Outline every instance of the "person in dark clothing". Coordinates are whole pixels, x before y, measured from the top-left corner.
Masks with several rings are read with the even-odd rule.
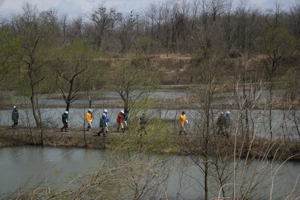
[[[123,114],[123,117],[124,121],[123,122],[124,126],[124,130],[127,129],[128,130],[127,126],[127,122],[129,110],[127,109],[126,108]]]
[[[18,110],[17,110],[16,106],[13,106],[12,116],[12,120],[14,124],[13,123],[12,128],[16,128],[18,124],[19,116]]]
[[[220,115],[217,120],[217,123],[216,123],[218,127],[219,128],[217,133],[220,134],[224,134],[225,127],[226,121],[223,111],[222,113],[221,111]]]
[[[139,132],[142,131],[146,134],[147,134],[145,127],[145,126],[147,123],[147,121],[145,119],[145,115],[144,113],[140,119],[139,118],[139,123],[140,127]]]
[[[101,134],[102,132],[103,136],[107,136],[105,134],[106,121],[105,120],[105,115],[101,115],[103,116],[100,118],[100,125],[99,123],[100,131],[98,132],[98,136],[102,135]]]
[[[64,128],[66,133],[67,132],[69,131],[67,131],[68,125],[68,111],[65,111],[62,115],[62,119],[63,127],[62,126],[61,131],[62,133]]]
[[[227,111],[225,117],[225,125],[224,136],[226,136],[228,138],[230,135],[230,128],[231,124],[230,111]]]

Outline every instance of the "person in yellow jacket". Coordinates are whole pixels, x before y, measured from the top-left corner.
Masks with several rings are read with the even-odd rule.
[[[92,115],[92,111],[93,110],[89,109],[86,115],[86,120],[88,124],[87,130],[90,131],[91,131],[93,119]]]
[[[184,110],[180,116],[180,125],[181,125],[179,133],[180,135],[182,131],[183,132],[185,133],[183,134],[187,134],[186,131],[185,127],[185,123],[188,123],[188,120],[186,118]]]

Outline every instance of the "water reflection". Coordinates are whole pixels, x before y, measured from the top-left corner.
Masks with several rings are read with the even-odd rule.
[[[75,172],[79,174],[96,169],[99,165],[105,161],[105,157],[112,153],[107,150],[86,149],[41,147],[25,146],[23,147],[12,147],[0,149],[1,160],[0,161],[0,170],[1,174],[0,185],[0,195],[13,191],[22,185],[28,178],[32,178],[33,185],[46,178],[50,181],[60,182],[65,177]],[[250,180],[255,179],[255,183],[262,181],[263,183],[256,191],[257,193],[261,192],[268,196],[271,189],[269,184],[273,175],[275,178],[274,191],[279,191],[272,198],[277,200],[280,196],[288,194],[294,188],[298,192],[292,195],[300,195],[300,185],[297,181],[297,177],[300,176],[300,162],[288,162],[281,166],[280,163],[274,163],[271,166],[271,161],[253,161],[245,168],[248,175],[243,177]],[[170,169],[170,174],[166,186],[168,195],[174,197],[181,199],[195,199],[203,196],[203,190],[201,184],[204,177],[199,166],[202,166],[201,162],[197,165],[191,161],[190,156],[158,155],[151,155],[157,157],[161,157]],[[215,197],[221,187],[213,183],[217,180],[210,178],[209,183],[211,186],[210,197]],[[229,185],[225,186],[227,190],[232,189],[232,175],[228,181]],[[243,173],[242,168],[237,175],[237,180],[240,180]],[[229,163],[227,170],[230,172],[233,168],[233,163]],[[55,175],[52,171],[60,169],[63,173]],[[258,171],[257,175],[253,178],[254,171]],[[233,193],[227,193],[230,195]]]

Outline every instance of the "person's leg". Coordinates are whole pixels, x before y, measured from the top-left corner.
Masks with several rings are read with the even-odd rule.
[[[185,125],[182,125],[183,131],[186,136],[187,133],[186,132]]]
[[[179,135],[181,135],[181,133],[183,130],[183,128],[181,124],[180,125]]]
[[[105,131],[106,127],[103,127],[102,130],[103,136],[106,137],[106,133],[105,135],[106,129]]]
[[[124,134],[124,126],[122,122],[121,125],[122,131]]]
[[[98,132],[98,136],[102,135],[100,134],[103,133],[104,133],[104,128],[102,127],[100,127],[100,131]]]
[[[117,132],[119,132],[120,124],[121,123],[118,123]]]
[[[68,122],[66,122],[64,123],[65,131],[66,132],[68,132],[67,128],[68,130]]]
[[[92,126],[91,122],[88,122],[88,131],[91,131]]]
[[[63,132],[64,127],[64,123],[63,122],[63,127],[61,128],[61,132]]]
[[[108,123],[106,123],[106,125],[105,130],[107,134],[108,132]]]
[[[124,123],[124,131],[127,127],[127,121],[122,122]]]
[[[14,121],[13,129],[14,128],[16,128],[18,124],[18,121]]]

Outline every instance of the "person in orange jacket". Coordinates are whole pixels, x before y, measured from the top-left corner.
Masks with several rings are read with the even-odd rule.
[[[122,109],[121,111],[118,115],[117,120],[118,125],[117,130],[118,133],[119,131],[120,125],[123,133],[124,133],[124,128],[123,124],[124,116],[123,117],[124,112]]]
[[[89,109],[86,115],[86,120],[88,124],[87,130],[90,131],[91,131],[93,119],[92,115],[92,111],[93,110]]]
[[[180,116],[180,125],[181,125],[179,133],[180,135],[182,131],[183,132],[185,133],[183,134],[187,134],[186,131],[185,127],[185,123],[188,123],[188,120],[186,118],[184,110]]]

